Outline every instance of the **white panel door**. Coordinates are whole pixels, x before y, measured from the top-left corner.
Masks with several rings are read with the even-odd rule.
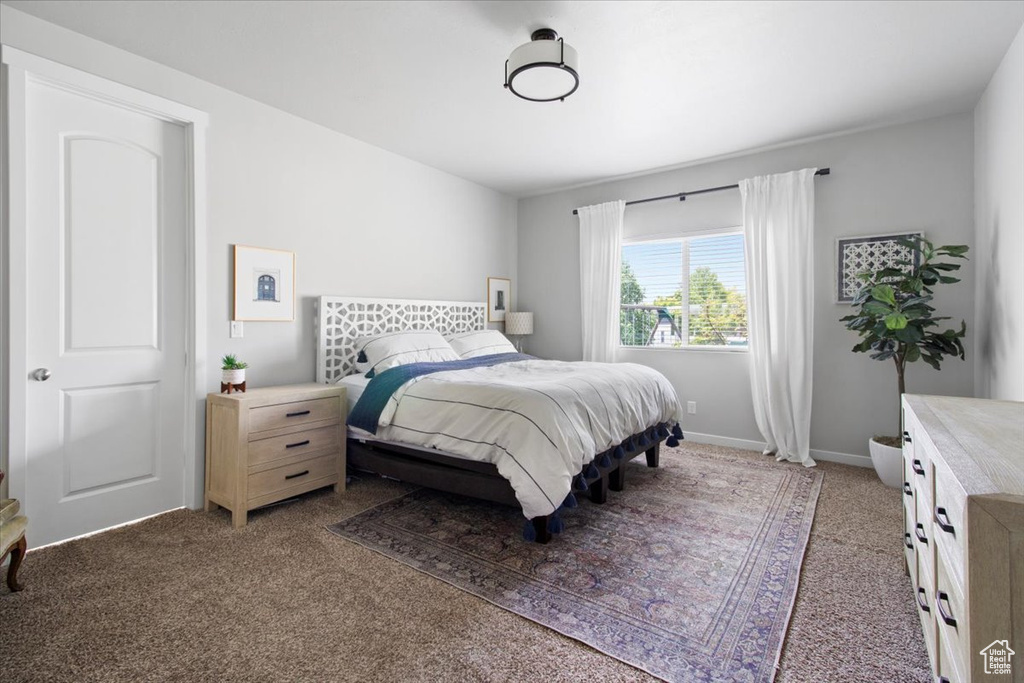
[[[25,503],[34,546],[58,541],[182,506],[185,461],[186,232],[188,228],[187,133],[182,126],[31,78],[26,85],[27,362]]]

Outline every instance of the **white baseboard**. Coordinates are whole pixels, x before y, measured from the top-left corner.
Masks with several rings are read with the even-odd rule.
[[[764,442],[684,431],[685,439],[693,442],[762,452],[765,446]],[[867,468],[873,467],[870,457],[865,455],[850,454],[814,449],[810,449],[810,456],[816,460],[820,460]]]

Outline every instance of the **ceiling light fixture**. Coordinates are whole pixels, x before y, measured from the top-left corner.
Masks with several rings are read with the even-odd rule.
[[[532,33],[530,42],[517,47],[506,61],[504,87],[520,98],[536,102],[563,101],[579,87],[578,65],[578,55],[575,49],[564,42],[552,28],[542,28]]]

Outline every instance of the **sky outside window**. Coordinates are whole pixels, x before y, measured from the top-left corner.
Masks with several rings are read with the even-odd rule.
[[[682,287],[682,241],[624,244],[622,251],[622,259],[629,264],[639,284],[644,289],[644,303],[649,304],[659,297],[669,297]],[[743,236],[739,234],[690,238],[690,274],[701,267],[710,268],[726,288],[745,292],[745,279],[743,253]]]

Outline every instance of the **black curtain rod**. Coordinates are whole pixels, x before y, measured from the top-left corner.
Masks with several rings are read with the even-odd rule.
[[[685,201],[688,196],[708,193],[731,189],[738,189],[739,184],[734,184],[697,190],[637,200],[627,201],[626,206],[676,198],[680,201]],[[830,175],[830,168],[823,168],[816,171],[815,176],[825,176]],[[574,209],[571,214],[577,215],[578,211]]]

